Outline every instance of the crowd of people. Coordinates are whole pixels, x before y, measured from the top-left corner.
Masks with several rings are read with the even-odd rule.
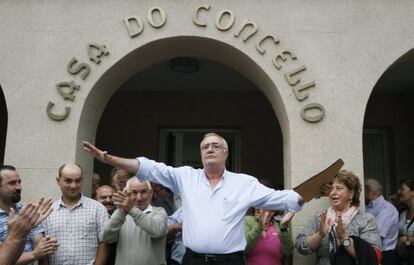
[[[315,264],[388,264],[414,265],[414,182],[408,179],[401,181],[398,199],[399,210],[384,198],[383,189],[379,181],[374,179],[365,179],[365,211],[361,209],[360,193],[363,185],[355,174],[346,170],[340,170],[331,183],[321,187],[321,195],[329,198],[329,208],[314,213],[296,239],[292,238],[291,221],[304,204],[302,197],[292,190],[277,190],[267,187],[251,176],[227,171],[225,165],[228,153],[226,140],[214,132],[205,135],[200,144],[200,150],[203,170],[184,166],[176,168],[142,157],[131,159],[113,156],[87,142],[83,143],[85,150],[98,160],[113,166],[109,185],[103,184],[98,174],[93,175],[93,199],[81,194],[84,178],[81,166],[75,163],[67,163],[59,167],[56,180],[61,192],[61,198],[52,204],[51,200],[42,199],[35,204],[29,203],[23,206],[20,201],[22,183],[17,170],[11,166],[3,165],[0,170],[0,264],[32,264],[35,260],[40,264],[107,265],[214,264],[276,265],[291,264],[294,248],[303,255],[313,255],[316,259]]]

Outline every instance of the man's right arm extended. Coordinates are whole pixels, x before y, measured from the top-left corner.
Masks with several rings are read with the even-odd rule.
[[[109,164],[115,167],[124,169],[131,173],[136,174],[139,168],[139,162],[137,159],[133,158],[131,159],[119,157],[111,155],[109,155],[107,151],[103,151],[97,148],[97,147],[86,141],[83,141],[83,146],[85,151],[89,153],[93,156],[98,160],[104,163]]]

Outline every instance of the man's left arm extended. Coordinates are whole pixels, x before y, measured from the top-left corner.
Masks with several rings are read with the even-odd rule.
[[[303,207],[304,202],[302,198],[299,194],[292,190],[275,190],[267,187],[263,185],[256,180],[252,180],[254,181],[250,184],[253,186],[251,191],[252,191],[250,198],[252,203],[251,206],[258,208],[268,209],[283,210],[294,213],[300,211]]]

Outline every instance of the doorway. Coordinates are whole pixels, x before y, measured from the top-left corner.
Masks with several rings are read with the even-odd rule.
[[[200,158],[200,150],[199,145],[204,135],[210,132],[214,132],[220,135],[226,140],[228,147],[229,155],[226,162],[226,169],[235,172],[240,172],[241,165],[240,161],[241,139],[241,131],[236,129],[204,128],[162,128],[159,132],[159,161],[175,167],[184,166],[190,166],[194,168],[203,168]]]
[[[365,178],[374,178],[379,180],[383,185],[385,196],[397,192],[399,181],[405,178],[413,178],[414,164],[412,153],[414,146],[414,121],[413,123],[414,111],[412,104],[414,101],[414,77],[413,73],[414,65],[414,48],[395,61],[384,73],[378,81],[372,92],[365,112],[363,144],[364,146],[364,172]]]
[[[227,166],[229,170],[246,173],[261,178],[268,179],[273,186],[280,188],[284,186],[283,170],[283,143],[281,129],[273,109],[266,97],[259,88],[244,76],[230,67],[213,60],[196,57],[199,67],[198,72],[186,73],[177,72],[171,69],[171,60],[167,60],[154,65],[138,73],[122,84],[107,104],[100,120],[96,136],[96,144],[105,148],[114,154],[129,157],[143,156],[175,166],[188,165],[200,168],[199,145],[203,134],[213,131],[223,135],[230,145],[230,158]],[[93,169],[102,176],[108,176],[110,168],[106,165],[96,162]]]

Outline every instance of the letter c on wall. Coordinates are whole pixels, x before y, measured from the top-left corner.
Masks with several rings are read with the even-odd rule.
[[[52,108],[56,105],[52,102],[50,100],[47,106],[47,114],[49,118],[56,121],[60,121],[64,120],[69,116],[70,112],[70,107],[65,107],[65,113],[60,115],[56,114],[52,112]]]

